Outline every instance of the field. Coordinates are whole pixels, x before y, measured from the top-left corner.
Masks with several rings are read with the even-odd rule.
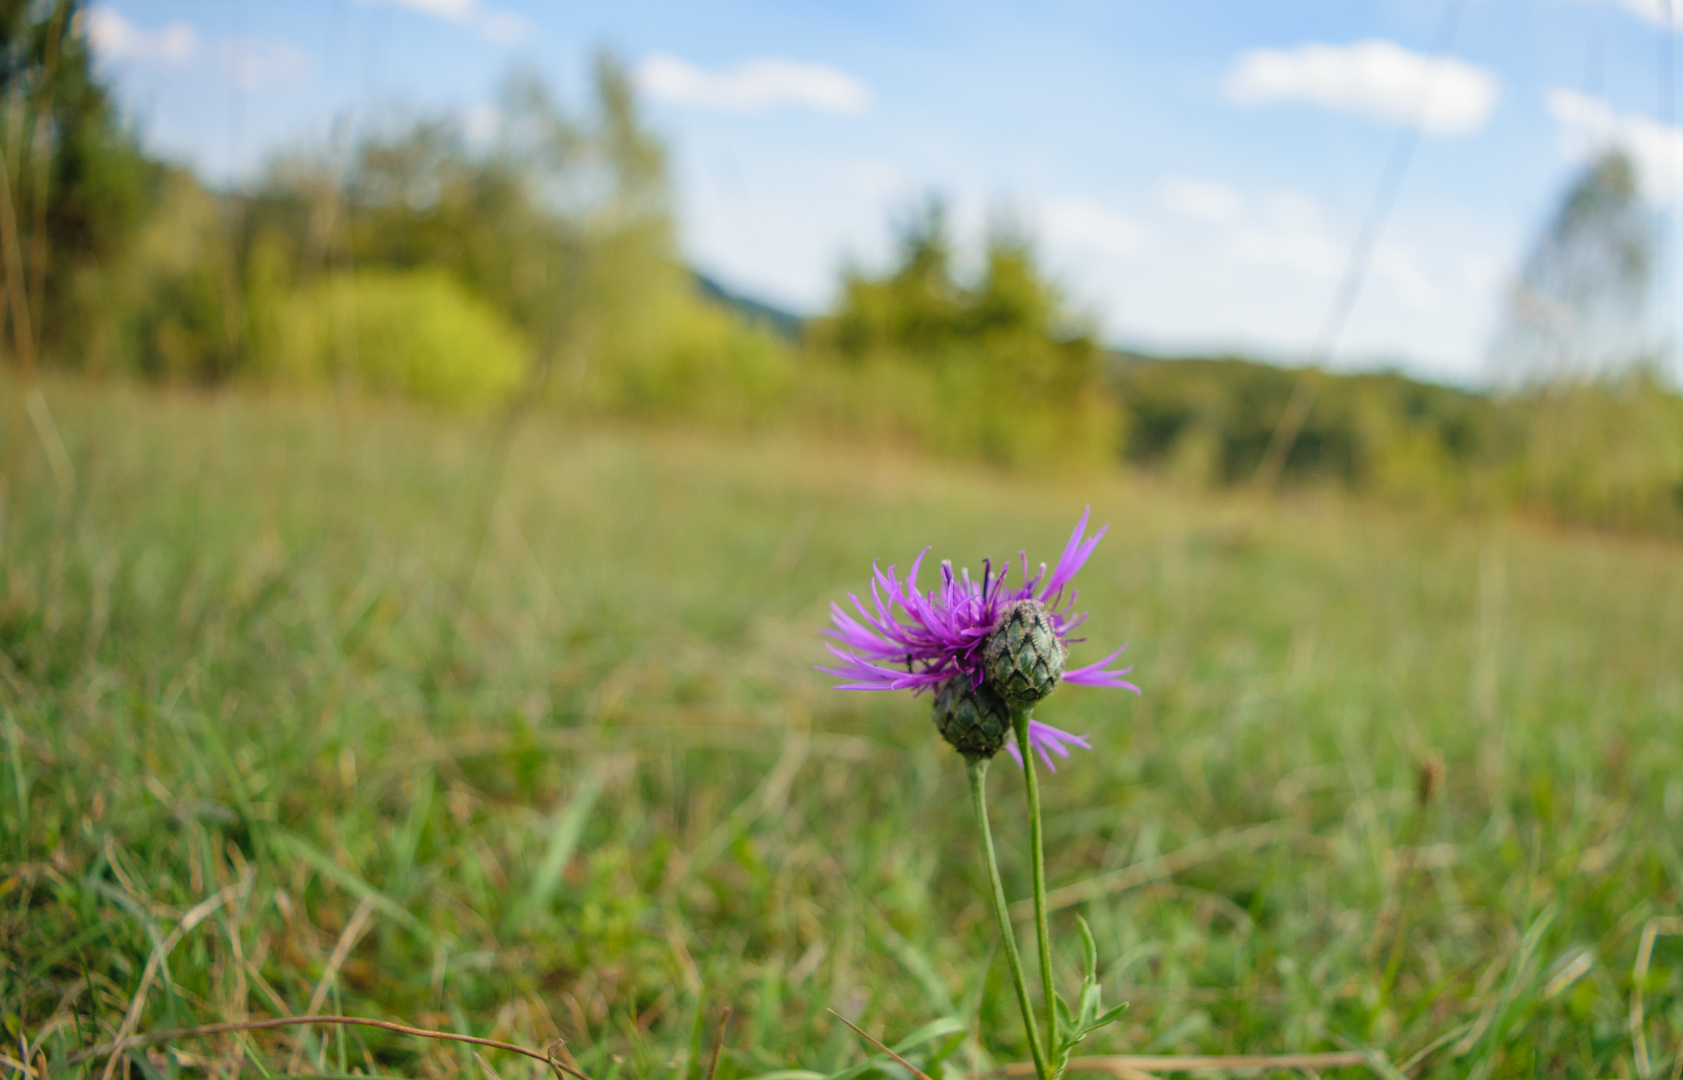
[[[1107,997],[1132,1006],[1090,1054],[1378,1050],[1410,1076],[1677,1076],[1683,1028],[1683,849],[1683,550],[1667,543],[1545,531],[1513,521],[1407,517],[1326,496],[1263,503],[1182,493],[1144,477],[1003,473],[780,434],[743,438],[529,418],[500,452],[493,425],[394,405],[178,394],[59,381],[45,387],[74,474],[55,475],[7,386],[8,474],[0,603],[4,768],[0,770],[0,1012],[8,1073],[25,1052],[56,1076],[100,1075],[105,1059],[72,1056],[121,1034],[312,1011],[377,1017],[540,1046],[559,1036],[590,1077],[699,1077],[727,1005],[720,1080],[861,1063],[871,1052],[829,1009],[889,1043],[943,1015],[969,1031],[948,1073],[1025,1060],[1025,1045],[986,906],[961,761],[934,736],[926,698],[833,691],[817,671],[829,603],[863,587],[874,558],[906,566],[922,547],[978,569],[983,556],[1053,559],[1085,505],[1111,529],[1078,582],[1091,636],[1076,663],[1127,640],[1143,695],[1066,687],[1041,715],[1094,741],[1046,782],[1051,886],[1079,899],[1056,917],[1065,977],[1076,979],[1075,912],[1096,931]],[[144,1076],[541,1074],[535,1061],[369,1029],[313,1028],[184,1039],[127,1056]],[[1027,896],[1019,781],[1002,761],[990,776],[1009,893]]]

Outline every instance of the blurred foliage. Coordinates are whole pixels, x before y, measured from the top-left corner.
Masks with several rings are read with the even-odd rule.
[[[505,399],[527,378],[528,346],[498,311],[439,269],[407,271],[381,270],[326,278],[311,290],[294,292],[278,310],[271,374],[287,382],[347,381],[374,392],[393,392],[423,400],[472,408]]]
[[[305,281],[330,267],[360,319],[367,301],[352,283],[370,267],[402,272],[439,290],[446,274],[525,340],[526,364],[500,362],[480,382],[506,396],[524,385],[558,407],[636,416],[691,412],[708,417],[750,419],[771,407],[787,379],[786,358],[759,334],[698,300],[675,249],[663,147],[641,124],[623,69],[605,55],[595,65],[595,104],[588,116],[567,113],[533,75],[516,74],[503,89],[497,134],[486,147],[476,148],[453,120],[426,120],[400,132],[364,140],[341,168],[326,159],[293,158],[275,163],[251,208],[251,235],[276,237],[273,247],[286,250],[284,274]],[[397,377],[388,361],[385,376],[359,380],[365,388],[417,392],[426,377]],[[458,318],[461,332],[509,339],[478,317],[473,332]],[[427,396],[456,401],[449,381]],[[248,288],[256,287],[255,260],[248,258]],[[527,380],[507,377],[517,367],[529,371]],[[334,370],[368,370],[339,360]]]
[[[1619,529],[1683,533],[1683,397],[1650,367],[1638,367],[1626,373],[1589,382],[1541,386],[1506,402],[1525,438],[1523,449],[1508,466],[1505,489],[1509,502],[1554,521]]]
[[[1496,395],[1422,383],[1393,373],[1363,374],[1309,373],[1318,383],[1317,398],[1286,463],[1285,479],[1296,486],[1329,486],[1407,507],[1519,512],[1559,523],[1667,533],[1683,532],[1683,396],[1650,366],[1588,380],[1538,383]],[[1134,357],[1120,361],[1112,371],[1116,395],[1126,411],[1126,461],[1192,487],[1240,487],[1253,477],[1300,373],[1237,358],[1161,360]]]
[[[1340,375],[1313,373],[1319,382],[1316,402],[1286,462],[1286,475],[1300,481],[1319,481],[1392,495],[1439,497],[1452,492],[1469,470],[1496,452],[1497,408],[1490,398],[1460,390],[1417,382],[1395,374]],[[1116,391],[1129,412],[1126,459],[1143,466],[1161,468],[1197,486],[1231,486],[1253,477],[1300,375],[1296,372],[1235,358],[1125,361],[1115,372]]]
[[[808,336],[817,359],[834,369],[818,375],[823,408],[851,428],[877,428],[877,433],[906,436],[938,450],[1010,465],[1047,464],[1079,468],[1110,460],[1117,441],[1117,411],[1103,384],[1100,349],[1089,326],[1075,316],[1038,265],[1031,243],[1014,228],[998,224],[987,238],[981,270],[974,281],[964,281],[954,267],[953,242],[944,205],[933,199],[901,228],[898,264],[879,278],[849,267],[835,313],[812,324]]]
[[[1252,477],[1300,376],[1236,358],[1166,361],[1108,353],[1042,266],[1026,232],[996,223],[973,258],[961,254],[944,205],[933,198],[901,220],[896,258],[881,271],[845,268],[833,310],[807,322],[733,293],[685,267],[678,249],[665,147],[640,116],[626,72],[607,54],[597,58],[589,101],[566,108],[529,72],[507,79],[491,131],[473,134],[446,116],[356,134],[338,125],[320,145],[276,157],[249,189],[213,191],[187,170],[145,159],[91,68],[75,5],[0,4],[0,60],[6,109],[0,129],[14,211],[14,239],[43,359],[57,366],[208,386],[242,381],[405,396],[476,410],[520,400],[570,414],[701,425],[818,427],[843,439],[900,445],[1004,467],[1100,470],[1124,462],[1197,488],[1237,486]],[[1523,512],[1565,523],[1668,532],[1683,530],[1683,402],[1658,369],[1642,317],[1659,253],[1631,161],[1616,153],[1590,164],[1568,187],[1515,284],[1492,356],[1505,388],[1492,394],[1428,385],[1394,374],[1316,374],[1315,403],[1283,466],[1287,485],[1333,487],[1403,506]]]
[[[534,75],[516,73],[504,86],[494,138],[477,143],[452,119],[431,118],[350,142],[341,129],[325,148],[279,156],[251,191],[215,192],[184,170],[152,165],[145,218],[103,277],[106,304],[79,345],[55,351],[65,366],[138,373],[168,381],[215,384],[241,379],[393,392],[472,409],[525,392],[558,408],[622,415],[756,421],[768,417],[790,385],[790,356],[773,335],[702,299],[676,252],[663,148],[640,121],[624,70],[605,54],[597,60],[591,108],[565,111]]]
[[[78,32],[80,4],[67,0],[49,4],[0,1],[0,146],[11,197],[5,228],[23,278],[18,292],[28,297],[30,337],[42,348],[63,355],[80,355],[101,327],[110,281],[103,268],[132,242],[144,218],[150,189],[157,183],[158,167],[143,156],[131,131],[121,124],[109,91],[95,76],[86,37]],[[10,327],[0,327],[8,356],[17,339]],[[7,323],[15,320],[7,291],[0,291]]]
[[[243,363],[243,295],[238,286],[236,252],[229,246],[228,204],[205,190],[190,172],[176,168],[160,168],[149,186],[150,210],[137,236],[110,270],[102,275],[108,305],[89,323],[87,348],[54,352],[48,357],[70,366],[108,372],[134,371],[161,380],[213,382],[231,377]]]

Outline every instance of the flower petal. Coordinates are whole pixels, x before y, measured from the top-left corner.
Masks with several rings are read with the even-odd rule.
[[[1068,746],[1077,746],[1089,750],[1093,749],[1085,736],[1077,736],[1031,718],[1029,725],[1029,740],[1032,747],[1040,756],[1051,772],[1057,771],[1050,754],[1055,753],[1066,759],[1070,756]],[[1022,756],[1014,738],[1005,746],[1020,767],[1023,763]]]
[[[1108,530],[1108,525],[1104,526],[1094,535],[1083,543],[1083,535],[1090,516],[1090,507],[1086,508],[1050,577],[1041,585],[1036,598],[1048,602],[1055,598],[1063,588],[1083,566],[1100,540]]]
[[[1142,693],[1138,687],[1122,678],[1133,670],[1132,666],[1112,671],[1103,670],[1129,646],[1125,645],[1098,662],[1079,668],[1068,670],[1064,673],[1063,682],[1088,686],[1121,688],[1131,690],[1137,694]]]

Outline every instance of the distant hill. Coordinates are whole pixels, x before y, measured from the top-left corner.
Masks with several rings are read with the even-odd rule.
[[[807,321],[805,317],[731,290],[701,271],[692,269],[691,273],[696,289],[704,298],[767,326],[786,340],[796,340],[802,335]]]

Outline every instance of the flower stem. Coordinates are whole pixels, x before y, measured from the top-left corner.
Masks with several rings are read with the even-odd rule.
[[[985,778],[989,762],[987,758],[967,757],[971,793],[991,884],[992,900],[1014,985],[1023,1017],[1038,1080],[1052,1080],[1045,1052],[1031,1005],[1021,959],[1012,924],[1001,878],[986,807]]]
[[[1044,1004],[1048,1014],[1049,1043],[1055,1054],[1060,1044],[1060,1028],[1057,1010],[1046,896],[1042,819],[1037,774],[1029,728],[1030,720],[1027,708],[1012,705],[1011,718],[1018,748],[1022,755],[1028,802],[1034,908]]]

